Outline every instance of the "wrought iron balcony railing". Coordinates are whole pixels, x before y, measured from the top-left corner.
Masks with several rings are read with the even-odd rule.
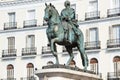
[[[85,42],[85,50],[89,50],[96,49],[100,49],[101,48],[100,45],[100,41],[93,41],[91,42]]]
[[[6,50],[2,50],[2,57],[15,57],[16,55],[16,53],[17,49],[8,49]]]
[[[51,54],[51,51],[50,46],[43,46],[42,49],[42,54]]]
[[[31,55],[36,55],[37,51],[37,48],[36,47],[33,47],[29,48],[22,48],[22,56]]]
[[[100,11],[92,11],[94,12],[89,12],[85,13],[85,20],[89,20],[98,19],[100,18]]]
[[[115,8],[111,9],[108,9],[107,12],[107,16],[110,17],[116,16],[120,16],[120,8]]]
[[[120,47],[120,39],[109,39],[111,40],[107,40],[107,48],[116,48]]]
[[[64,46],[62,51],[64,52],[67,52],[66,48]],[[71,50],[75,51],[78,51],[78,48],[76,47]]]
[[[23,77],[19,80],[37,80],[36,77]]]
[[[1,80],[16,80],[16,78],[7,78],[5,79],[0,79]]]
[[[108,72],[108,80],[120,80],[120,72]]]
[[[4,23],[4,30],[15,29],[17,28],[17,22],[6,22],[8,23]]]
[[[47,24],[47,23],[44,19],[43,21],[43,26],[46,26]]]
[[[27,20],[23,22],[23,24],[24,28],[31,27],[36,27],[37,25],[37,20],[35,19],[31,20]]]

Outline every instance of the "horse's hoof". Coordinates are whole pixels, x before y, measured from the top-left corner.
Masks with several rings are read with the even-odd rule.
[[[84,68],[84,72],[87,72],[87,68]]]

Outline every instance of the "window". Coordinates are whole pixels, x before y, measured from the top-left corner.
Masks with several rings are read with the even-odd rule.
[[[71,8],[73,8],[76,12],[76,4],[71,4]]]
[[[15,37],[8,37],[8,53],[12,53],[14,51],[15,47]]]
[[[28,12],[27,19],[30,20],[34,20],[35,18],[35,10],[28,10]]]
[[[9,64],[7,67],[7,78],[9,79],[13,79],[14,77],[14,69],[13,65]]]
[[[86,42],[98,41],[99,40],[98,37],[99,39],[98,34],[98,28],[89,28],[91,29],[87,29],[86,32]]]
[[[112,25],[114,26],[110,26],[109,29],[109,38],[112,39],[120,39],[120,25]]]
[[[98,60],[96,58],[92,58],[90,61],[90,65],[91,71],[96,72],[94,73],[98,74]]]
[[[98,0],[90,0],[89,2],[89,6],[88,10],[89,12],[98,11]]]
[[[8,13],[9,17],[9,22],[15,22],[15,12],[11,12],[13,13]]]
[[[32,75],[33,77],[34,71],[34,65],[32,63],[28,63],[27,66],[27,76],[29,79]]]
[[[27,36],[26,47],[28,48],[35,47],[35,36],[33,35],[29,35]]]
[[[7,24],[6,22],[4,26],[6,27],[4,28],[11,28],[15,27],[13,28],[17,27],[16,21],[15,18],[15,12],[11,12],[13,13],[8,13],[9,17],[9,22]]]
[[[120,39],[120,25],[116,25],[114,26],[113,27],[113,39]]]
[[[91,28],[90,31],[90,41],[98,41],[98,29],[96,28]]]
[[[120,72],[120,56],[116,56],[113,58],[114,68],[114,72],[119,74]]]
[[[75,19],[79,20],[78,19],[78,14],[76,14],[76,4],[71,4],[71,9],[72,7],[75,11]]]
[[[112,7],[115,8],[119,8],[120,6],[120,0],[112,0]]]
[[[85,50],[89,50],[100,49],[101,48],[99,38],[98,32],[98,28],[89,28],[91,29],[86,29],[86,39],[85,46]]]

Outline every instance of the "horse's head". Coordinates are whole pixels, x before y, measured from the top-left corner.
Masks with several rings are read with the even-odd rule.
[[[57,10],[55,8],[51,3],[48,5],[45,3],[46,7],[44,11],[45,11],[44,18],[45,21],[49,21],[47,20],[51,19],[52,16],[56,14]]]

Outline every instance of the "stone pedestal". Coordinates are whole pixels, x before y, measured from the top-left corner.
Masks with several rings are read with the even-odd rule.
[[[40,70],[36,70],[35,74],[39,77],[39,80],[103,80],[99,78],[101,77],[100,76],[92,73],[88,71],[86,72],[82,71],[82,69],[80,70],[77,68],[73,68],[66,66],[68,67],[63,66],[61,67],[54,67],[52,68],[48,67]]]

